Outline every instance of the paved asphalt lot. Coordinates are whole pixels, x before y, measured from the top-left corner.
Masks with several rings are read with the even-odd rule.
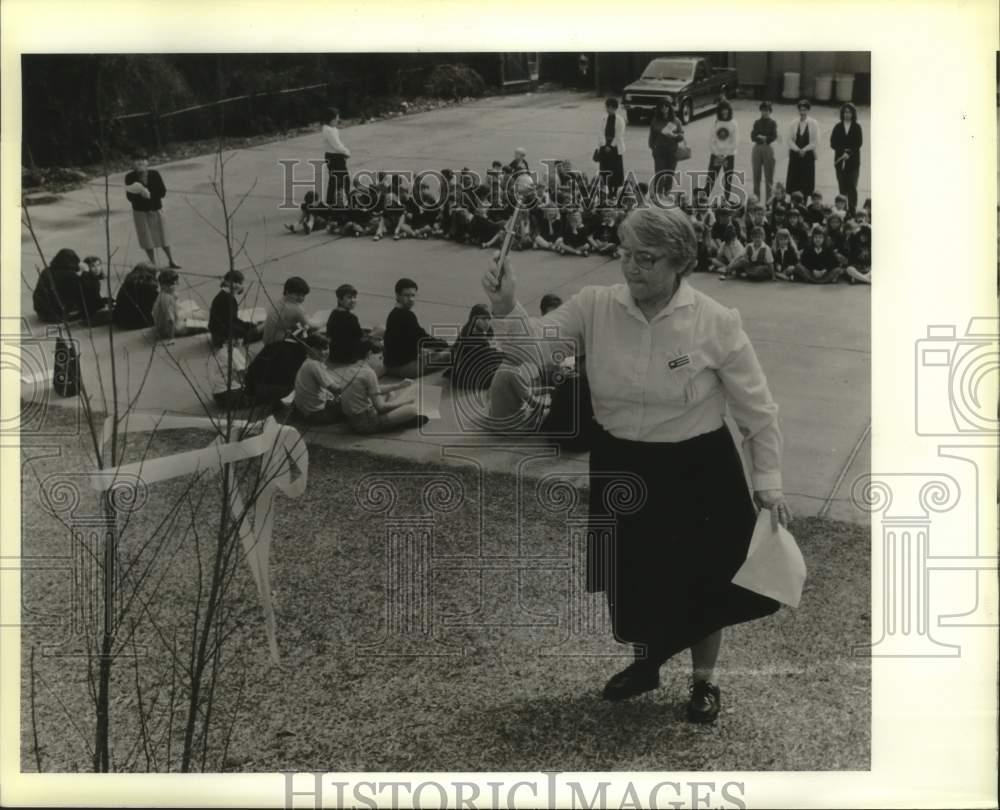
[[[785,443],[784,484],[795,512],[815,515],[825,508],[834,517],[861,520],[864,516],[848,503],[851,482],[870,468],[870,290],[863,286],[814,287],[792,284],[720,283],[716,277],[697,275],[693,285],[740,311],[780,407]],[[239,260],[252,280],[248,305],[278,298],[285,277],[300,274],[313,286],[306,309],[318,311],[335,306],[334,288],[348,280],[362,291],[357,312],[363,323],[382,323],[392,304],[392,285],[399,276],[411,276],[420,283],[417,312],[425,326],[460,325],[474,302],[484,299],[479,278],[487,262],[487,253],[441,241],[399,242],[287,234],[282,224],[294,221],[295,212],[278,210],[283,188],[280,159],[307,160],[323,156],[319,134],[260,145],[226,155],[226,186],[232,203],[249,191],[234,224],[238,239],[246,238],[246,257]],[[353,152],[350,170],[425,170],[468,166],[483,173],[493,159],[509,161],[516,146],[524,146],[534,167],[544,158],[569,158],[586,171],[602,124],[602,99],[563,91],[483,99],[463,105],[344,128],[341,135]],[[223,216],[211,189],[213,155],[159,166],[168,189],[165,206],[174,254],[183,267],[180,298],[193,298],[207,308],[226,265],[224,244],[205,220],[219,227]],[[66,194],[57,203],[32,207],[31,215],[47,258],[66,245],[83,255],[104,255],[102,208],[103,181]],[[152,350],[143,333],[117,333],[116,342],[130,369],[129,398],[135,397],[147,366],[149,370],[137,402],[139,408],[199,413],[199,401],[163,349]],[[612,284],[619,279],[618,263],[601,257],[579,258],[529,252],[514,254],[522,298],[532,310],[543,293],[553,291],[566,298],[587,284]],[[333,428],[314,435],[323,445],[356,448],[426,460],[440,460],[444,444],[488,444],[484,437],[449,435],[454,415],[443,405],[444,418],[419,435],[415,430],[382,439],[358,439]],[[136,241],[120,174],[112,178],[110,227],[116,273],[145,258]],[[643,179],[653,171],[643,126],[628,127],[625,165]],[[711,116],[701,116],[685,129],[694,157],[680,168],[702,169],[707,165]],[[180,339],[171,351],[195,379],[202,378],[207,352],[204,338]],[[490,468],[512,467],[524,443],[508,442],[476,450],[477,457]],[[820,145],[816,184],[829,202],[837,192],[830,149]],[[39,259],[26,229],[22,233],[22,277],[33,282]],[[733,106],[745,140],[757,114],[755,101],[736,101]],[[824,145],[836,120],[836,107],[813,107]],[[20,305],[29,329],[44,333],[31,311],[30,291],[25,283]],[[859,199],[870,196],[868,145],[863,155]],[[781,134],[796,114],[792,106],[778,105],[774,111]],[[83,368],[92,389],[97,390],[94,355],[90,351]],[[750,176],[749,143],[737,155],[736,169]],[[586,457],[568,456],[549,462],[583,469]],[[788,161],[779,145],[776,178],[783,179]],[[97,355],[107,368],[106,338],[97,342]],[[862,127],[868,132],[868,109],[859,110]],[[19,325],[5,322],[4,332],[19,331]]]

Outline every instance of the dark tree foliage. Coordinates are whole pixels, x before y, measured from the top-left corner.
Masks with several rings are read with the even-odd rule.
[[[154,151],[171,141],[269,133],[317,122],[322,108],[335,104],[345,117],[363,117],[378,109],[377,99],[435,95],[447,98],[483,93],[487,84],[496,84],[498,55],[486,53],[446,54],[434,53],[228,54],[122,54],[26,55],[22,57],[23,165],[30,167],[74,166],[99,163],[99,132],[103,124],[107,146],[113,157],[140,146]],[[440,65],[459,65],[463,67],[441,73]],[[291,94],[278,91],[323,85]],[[188,108],[207,104],[212,107],[192,110]],[[223,99],[232,99],[222,105],[211,104]]]

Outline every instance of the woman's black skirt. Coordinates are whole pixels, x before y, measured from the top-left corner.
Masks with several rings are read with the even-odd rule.
[[[815,153],[809,152],[804,155],[794,154],[789,154],[789,159],[786,180],[786,191],[790,194],[795,191],[799,191],[808,198],[815,189]]]
[[[775,613],[780,604],[730,582],[745,559],[756,518],[739,454],[727,427],[677,443],[645,443],[618,439],[596,426],[590,455],[590,523],[588,535],[587,591],[606,593],[615,636],[619,641],[647,644],[664,660],[723,627]]]

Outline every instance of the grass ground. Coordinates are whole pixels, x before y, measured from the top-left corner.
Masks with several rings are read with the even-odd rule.
[[[683,721],[689,663],[680,656],[663,668],[663,688],[623,705],[600,700],[602,683],[626,663],[625,651],[597,633],[586,648],[563,645],[571,583],[566,514],[543,510],[533,485],[518,488],[512,476],[429,466],[312,446],[308,488],[299,500],[278,497],[272,564],[282,663],[270,665],[256,595],[244,565],[230,648],[233,662],[217,696],[217,717],[231,715],[246,663],[240,714],[223,757],[224,720],[212,741],[207,770],[274,771],[279,769],[335,771],[866,770],[870,759],[870,661],[852,656],[852,647],[870,639],[870,554],[867,528],[810,517],[792,525],[811,573],[800,608],[726,631],[719,675],[724,709],[716,727],[694,727]],[[46,644],[67,650],[65,625],[43,626],[26,622],[23,632],[22,761],[25,771],[38,768],[32,738],[38,736],[42,771],[88,770],[91,726],[85,659],[43,653]],[[67,579],[30,562],[67,556],[68,529],[45,510],[38,488],[91,468],[81,436],[24,438],[22,454],[23,598],[26,619],[52,613],[72,601]],[[400,617],[385,608],[402,585],[388,577],[387,517],[361,509],[355,495],[359,480],[374,475],[389,480],[398,497],[392,516],[425,513],[428,482],[445,480],[462,493],[455,509],[434,513],[429,578],[431,642],[399,639],[390,631]],[[152,761],[134,747],[138,732],[134,684],[138,676],[148,702],[156,682],[168,669],[162,637],[147,623],[138,630],[139,666],[120,660],[112,713],[116,763],[120,769],[166,769],[162,745]],[[194,517],[174,510],[175,526],[159,564],[164,577],[151,611],[166,636],[188,622],[197,557],[186,521],[210,534],[217,503],[209,486],[205,503]],[[159,483],[146,506],[132,518],[125,543],[147,540],[186,482]],[[207,445],[209,434],[181,431],[156,437],[151,456]],[[68,412],[58,408],[46,416],[49,430],[71,432]],[[30,649],[35,653],[35,723],[31,722]],[[76,513],[87,512],[89,494],[85,493]],[[416,656],[381,655],[407,649]]]

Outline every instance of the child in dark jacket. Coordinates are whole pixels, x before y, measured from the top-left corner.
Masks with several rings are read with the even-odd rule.
[[[811,241],[809,247],[800,254],[800,265],[794,276],[795,280],[818,284],[834,283],[839,280],[842,271],[833,252],[828,245],[825,232],[821,226],[817,225],[813,229],[810,237]]]

